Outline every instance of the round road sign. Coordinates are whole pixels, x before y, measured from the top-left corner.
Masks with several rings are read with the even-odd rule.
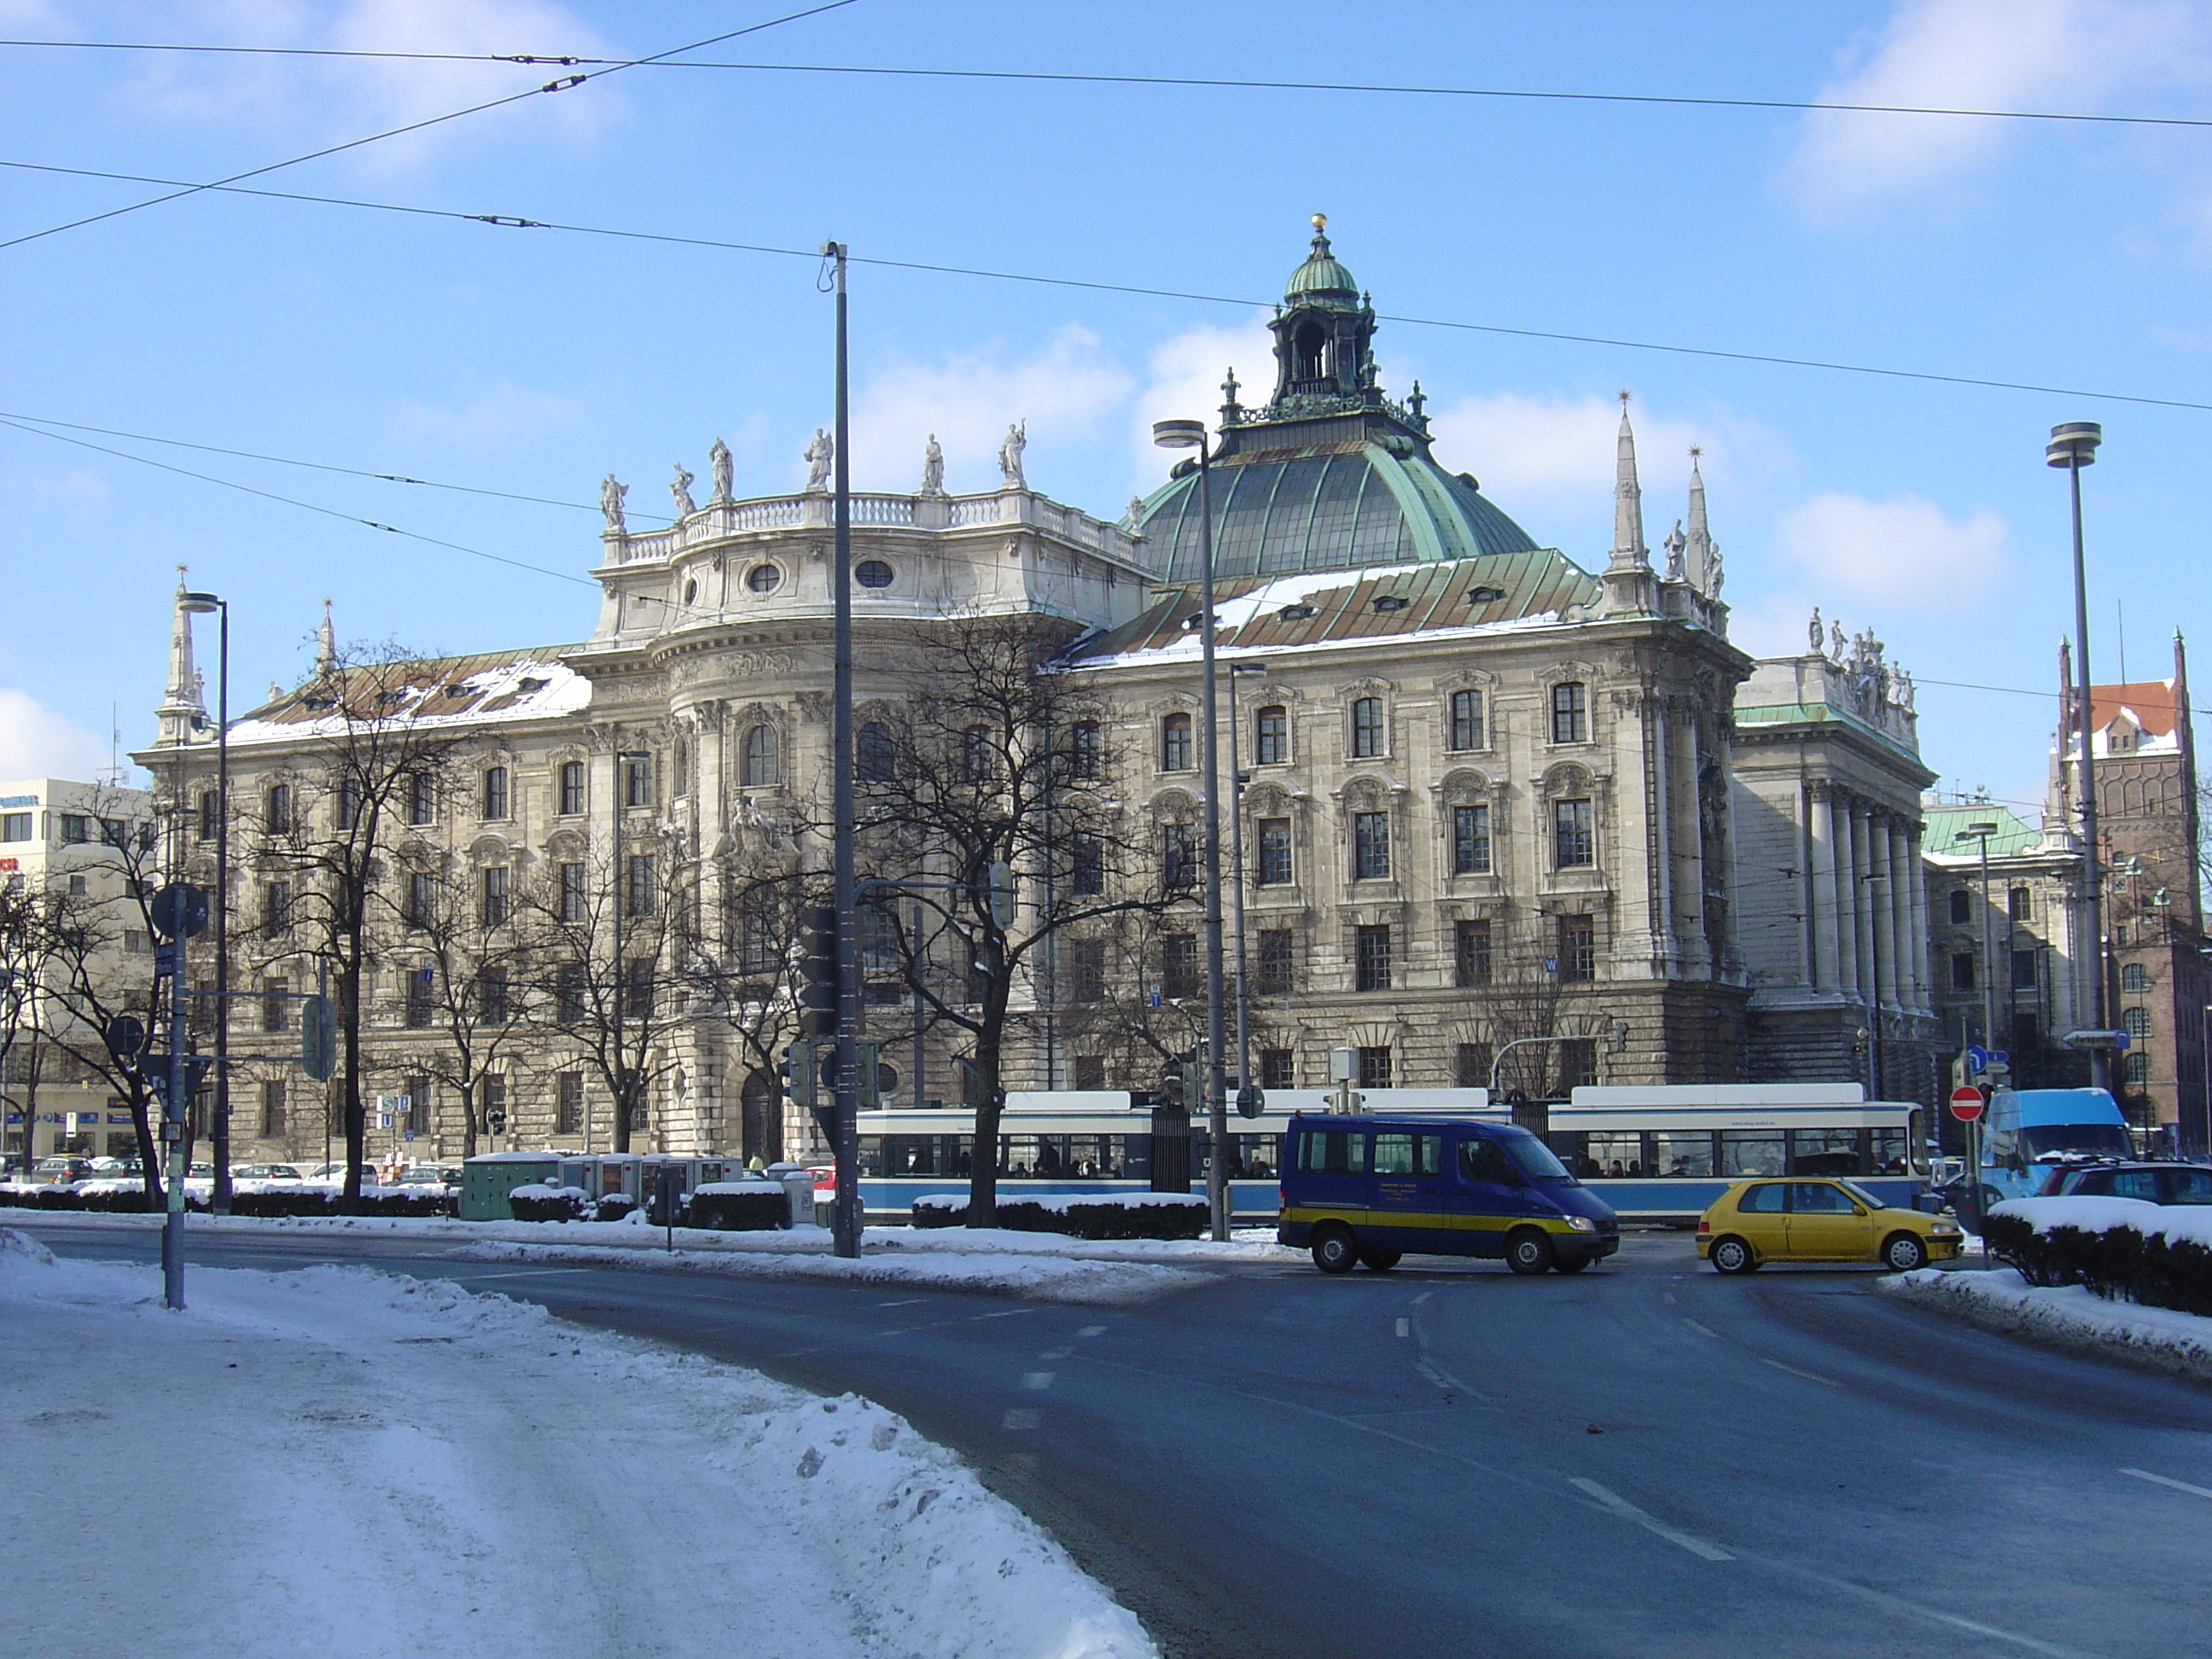
[[[1949,1097],[1949,1109],[1954,1117],[1964,1122],[1973,1122],[1983,1115],[1985,1104],[1984,1096],[1978,1089],[1963,1086],[1954,1090]]]

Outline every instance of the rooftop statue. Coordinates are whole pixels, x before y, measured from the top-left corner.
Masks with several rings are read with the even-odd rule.
[[[809,475],[805,489],[811,494],[827,490],[835,453],[835,443],[823,429],[817,428],[804,453],[804,458],[809,464]]]
[[[1000,447],[999,455],[1005,486],[1010,488],[1024,488],[1023,452],[1025,447],[1026,418],[1009,427],[1007,436]]]
[[[678,462],[674,465],[674,477],[669,487],[676,509],[676,517],[679,521],[690,516],[697,510],[690,489],[696,476]]]
[[[925,452],[924,465],[919,495],[937,497],[945,494],[944,484],[945,462],[942,450],[933,433],[929,434]]]
[[[733,473],[732,452],[718,436],[709,452],[713,504],[726,503],[733,500]]]
[[[599,497],[599,504],[605,519],[607,531],[618,534],[626,533],[624,501],[628,492],[628,486],[623,484],[611,473],[603,479]]]
[[[1814,654],[1820,654],[1823,649],[1825,633],[1822,616],[1820,607],[1816,605],[1812,613],[1808,626],[1808,644],[1810,651]]]
[[[1673,528],[1662,543],[1668,556],[1663,580],[1669,581],[1682,581],[1686,576],[1685,551],[1687,544],[1680,520],[1677,519]]]

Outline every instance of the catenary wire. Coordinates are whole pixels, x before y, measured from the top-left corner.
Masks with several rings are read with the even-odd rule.
[[[2211,412],[2212,403],[1823,360],[1386,313],[1376,313],[1379,320],[1408,325],[1957,386]],[[218,181],[197,190],[473,222],[504,228],[550,231],[817,261],[822,251],[680,234],[593,226],[501,214],[481,213],[231,185]],[[1249,308],[1263,308],[1271,302],[1248,297],[855,254],[848,261],[855,265]],[[142,182],[173,182],[141,175],[0,159],[0,167]]]
[[[166,194],[0,240],[1,251],[181,198],[450,122],[542,94],[561,92],[637,67],[656,64],[670,57],[856,3],[856,0],[823,0],[823,3],[764,22],[727,32],[636,59],[617,61],[596,72],[563,76],[534,88],[242,172],[210,183],[191,184]]]
[[[1862,103],[1832,100],[1793,100],[1395,83],[1340,82],[1238,77],[1173,76],[902,66],[609,59],[574,54],[438,52],[175,43],[14,40],[0,40],[0,47],[37,48],[412,61],[465,62],[586,67],[650,64],[655,67],[777,73],[997,81],[1057,84],[1156,87],[1193,89],[1318,92],[1477,100],[1604,103],[1702,108],[1923,115],[1967,118],[2198,128],[2212,127],[2212,119],[2184,117]]]

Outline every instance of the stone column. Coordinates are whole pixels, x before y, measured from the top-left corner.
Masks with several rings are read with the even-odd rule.
[[[1887,814],[1876,814],[1872,822],[1871,864],[1868,896],[1872,919],[1877,969],[1873,985],[1876,1002],[1895,1006],[1900,1005],[1898,940],[1893,904],[1894,875],[1892,855],[1893,824]]]
[[[1704,921],[1704,844],[1698,794],[1698,727],[1695,710],[1688,710],[1673,726],[1676,741],[1671,746],[1673,772],[1670,789],[1675,868],[1674,883],[1682,959],[1687,964],[1708,963],[1711,956],[1705,947]]]
[[[1835,888],[1836,853],[1832,791],[1825,781],[1810,785],[1810,880],[1803,885],[1806,895],[1804,930],[1810,941],[1813,966],[1811,982],[1816,988],[1831,989],[1838,984],[1838,931],[1832,902]]]
[[[1872,872],[1873,842],[1875,831],[1875,816],[1870,807],[1863,805],[1853,807],[1852,915],[1857,934],[1858,957],[1857,994],[1863,1006],[1871,1009],[1876,966],[1874,905],[1867,878]]]
[[[1917,1008],[1917,986],[1913,966],[1917,942],[1911,919],[1911,896],[1918,872],[1911,859],[1910,833],[1901,820],[1892,820],[1888,838],[1891,879],[1888,893],[1895,961],[1894,1001],[1899,1010],[1909,1013]]]
[[[1679,954],[1674,926],[1675,842],[1673,822],[1669,749],[1671,725],[1663,698],[1653,697],[1645,763],[1651,773],[1656,834],[1654,853],[1656,862],[1653,888],[1652,947],[1663,976],[1671,976]]]
[[[1847,997],[1854,994],[1860,978],[1853,887],[1855,812],[1850,796],[1837,790],[1832,802],[1832,819],[1835,842],[1832,882],[1826,896],[1835,937],[1838,988]]]
[[[1926,1014],[1933,1010],[1930,957],[1930,939],[1922,836],[1917,827],[1909,832],[1908,842],[1911,878],[1910,890],[1912,981],[1915,989],[1915,1009]]]

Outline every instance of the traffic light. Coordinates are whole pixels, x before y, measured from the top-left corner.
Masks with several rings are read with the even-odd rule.
[[[1012,924],[1017,915],[1018,892],[1012,865],[1003,861],[995,861],[987,866],[981,885],[984,908],[994,926],[1003,931]]]
[[[1168,1060],[1161,1073],[1160,1091],[1163,1104],[1193,1113],[1203,1104],[1204,1070],[1194,1058]]]
[[[488,1132],[494,1136],[502,1134],[505,1131],[507,1115],[503,1109],[494,1109],[487,1114],[486,1121]]]
[[[801,1035],[807,1037],[827,1037],[835,1034],[837,1017],[837,915],[833,906],[812,906],[806,910],[803,938],[799,1000],[801,1012]]]
[[[816,1106],[817,1092],[817,1067],[816,1053],[811,1038],[790,1043],[778,1068],[785,1094],[794,1105],[811,1110]]]
[[[878,1042],[862,1039],[855,1043],[857,1075],[855,1081],[858,1109],[867,1110],[881,1109],[882,1094]]]

